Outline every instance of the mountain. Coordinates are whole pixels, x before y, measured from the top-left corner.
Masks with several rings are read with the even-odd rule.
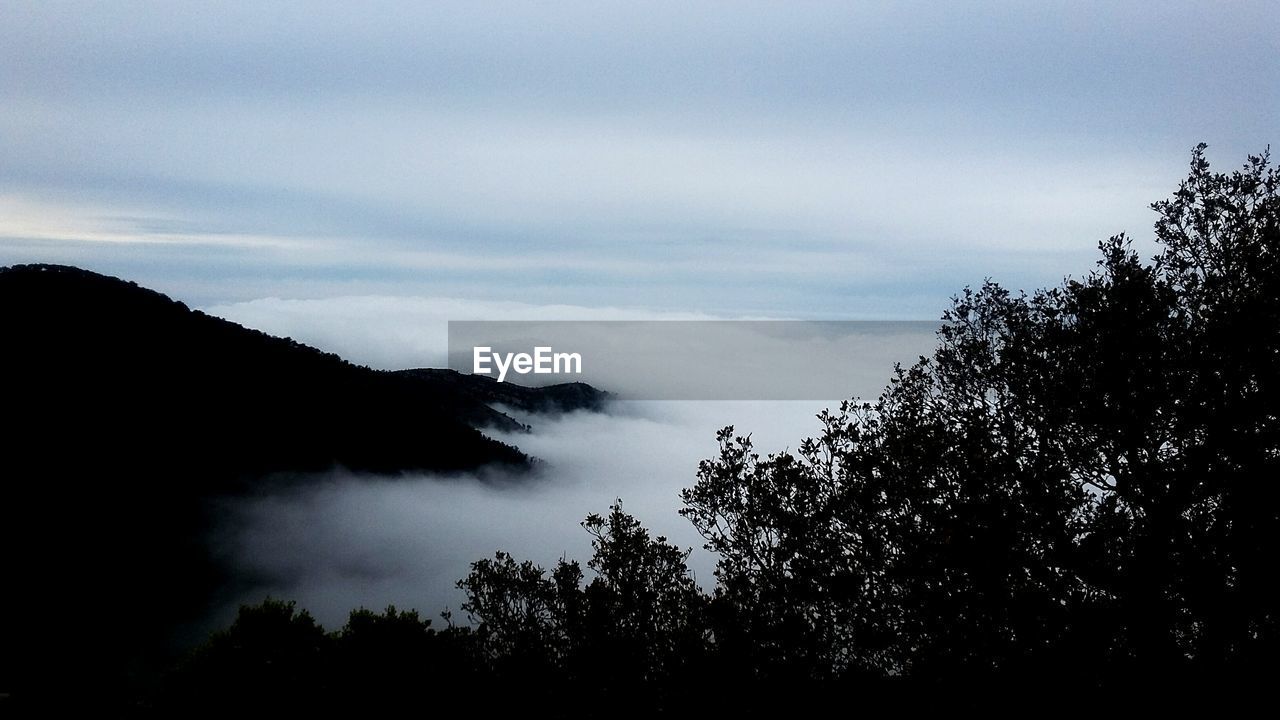
[[[115,623],[121,634],[101,639],[143,649],[155,646],[172,627],[203,612],[205,603],[227,582],[203,544],[219,496],[255,491],[265,478],[295,476],[338,466],[368,472],[428,471],[447,474],[502,468],[519,473],[533,462],[517,448],[484,436],[477,428],[521,429],[525,426],[489,406],[497,402],[531,412],[601,407],[606,394],[581,384],[541,389],[509,387],[499,389],[447,370],[374,371],[286,338],[275,337],[208,315],[130,282],[63,265],[26,265],[0,268],[0,523],[0,555],[8,589],[0,603],[0,689],[18,673],[35,682],[68,660],[56,649],[87,622],[82,608],[92,607],[98,623]]]
[[[603,411],[612,394],[581,382],[564,383],[539,387],[529,387],[507,382],[499,382],[491,376],[461,374],[454,370],[429,368],[395,371],[395,375],[412,381],[425,383],[441,392],[451,392],[473,401],[485,409],[464,417],[478,427],[496,427],[502,429],[516,429],[525,427],[506,414],[493,409],[495,405],[534,414],[555,414],[580,410]]]
[[[106,465],[136,472],[166,471],[160,482],[212,484],[221,491],[229,480],[273,471],[322,469],[334,465],[379,472],[413,469],[448,471],[473,469],[486,464],[525,465],[529,459],[516,449],[485,437],[463,419],[485,416],[480,404],[446,383],[421,383],[395,373],[373,371],[284,338],[276,338],[193,310],[160,294],[116,279],[69,267],[39,265],[0,269],[0,337],[6,338],[0,371],[9,382],[8,413],[28,420],[19,432],[23,448],[56,450],[61,462],[99,471]]]

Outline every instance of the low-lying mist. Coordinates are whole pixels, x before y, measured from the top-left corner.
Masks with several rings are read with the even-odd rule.
[[[809,401],[663,401],[615,402],[606,413],[581,412],[558,416],[510,414],[533,426],[531,434],[488,433],[544,461],[535,473],[515,476],[352,475],[341,471],[312,476],[228,504],[212,540],[214,551],[236,576],[209,622],[224,627],[240,603],[258,603],[266,596],[295,600],[328,627],[340,627],[352,608],[414,607],[429,618],[450,607],[457,622],[466,620],[455,583],[466,575],[472,562],[502,550],[549,567],[563,556],[585,563],[591,557],[590,537],[578,524],[590,513],[604,513],[616,498],[652,532],[693,551],[689,562],[703,586],[712,587],[714,562],[693,527],[680,514],[679,490],[694,484],[699,461],[717,455],[716,430],[732,423],[740,435],[750,433],[761,453],[797,448],[802,438],[819,433],[818,412],[843,398],[828,403]],[[304,300],[267,299],[208,308],[211,313],[275,334],[286,335],[373,367],[402,368],[444,365],[448,320],[498,318],[509,320],[708,320],[702,313],[666,313],[632,309],[493,303],[448,298],[341,297]],[[891,374],[893,359],[908,363],[921,351],[914,340],[886,349],[872,342],[849,358],[850,393],[867,398],[878,395]]]
[[[652,532],[693,551],[689,562],[703,586],[712,587],[714,562],[691,525],[678,514],[680,490],[695,483],[698,461],[717,454],[715,430],[730,424],[753,437],[762,452],[796,448],[802,438],[819,432],[815,415],[825,405],[811,402],[616,402],[607,413],[577,412],[561,416],[517,416],[534,427],[530,434],[490,433],[544,461],[534,474],[512,476],[356,475],[339,471],[313,476],[227,505],[213,540],[214,550],[240,580],[210,621],[220,627],[230,621],[238,604],[259,602],[266,596],[297,601],[327,627],[340,627],[351,609],[362,606],[380,610],[390,603],[434,617],[446,607],[455,611],[455,620],[466,621],[459,607],[464,597],[454,584],[468,572],[470,563],[502,549],[548,567],[563,556],[585,562],[591,556],[590,536],[578,525],[589,512],[604,513],[616,498]]]

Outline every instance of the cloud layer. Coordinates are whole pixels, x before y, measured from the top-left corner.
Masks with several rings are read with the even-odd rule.
[[[247,584],[226,598],[210,623],[227,623],[238,603],[259,601],[267,595],[298,600],[328,626],[340,626],[349,610],[361,605],[377,608],[389,603],[433,614],[448,606],[457,610],[462,597],[453,584],[466,574],[470,563],[502,549],[549,566],[564,555],[584,561],[590,557],[589,536],[577,525],[588,513],[605,511],[616,498],[652,530],[695,552],[690,563],[704,584],[713,584],[714,559],[700,549],[702,541],[679,513],[679,490],[695,482],[698,461],[716,454],[715,432],[727,424],[753,436],[762,452],[793,448],[820,428],[814,417],[826,404],[819,402],[648,402],[616,403],[607,414],[575,413],[558,417],[513,415],[533,426],[532,434],[496,435],[545,461],[535,477],[354,476],[343,471],[296,479],[292,485],[226,505],[213,543],[217,553]],[[289,336],[378,368],[422,367],[431,356],[443,359],[448,319],[702,320],[707,317],[690,313],[665,314],[642,310],[466,301],[442,298],[350,297],[307,301],[263,300],[208,308],[211,312],[266,331]],[[893,360],[911,361],[920,348],[914,340],[868,353],[861,365],[851,363],[853,395],[872,397],[887,383]]]
[[[467,573],[470,563],[502,549],[548,567],[563,556],[585,562],[590,556],[590,538],[578,525],[588,513],[605,511],[616,498],[652,531],[694,551],[690,563],[703,585],[713,586],[714,558],[701,549],[702,540],[678,512],[678,492],[695,481],[698,461],[716,454],[715,431],[728,423],[753,436],[762,450],[794,449],[802,437],[817,432],[816,403],[638,403],[619,406],[610,414],[575,413],[558,418],[526,417],[535,427],[532,435],[500,436],[544,460],[546,466],[533,478],[401,477],[353,476],[339,472],[302,479],[294,487],[228,505],[213,547],[247,584],[236,597],[226,597],[211,623],[227,623],[238,603],[254,603],[266,596],[295,599],[328,627],[340,627],[349,610],[362,606],[380,609],[387,604],[416,608],[431,616],[448,607],[458,610],[463,597],[453,584]]]
[[[380,294],[812,317],[936,318],[948,295],[989,275],[1020,288],[1042,285],[1089,270],[1096,241],[1121,230],[1149,237],[1148,203],[1173,192],[1194,143],[1209,141],[1216,161],[1233,165],[1271,141],[1280,95],[1274,40],[1280,17],[1269,3],[1130,5],[1111,3],[781,4],[709,3],[526,3],[220,4],[216,8],[142,3],[16,3],[0,25],[0,157],[0,263],[57,259],[127,276],[202,305],[260,298]]]

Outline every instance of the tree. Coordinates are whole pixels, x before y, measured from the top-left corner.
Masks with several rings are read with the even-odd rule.
[[[637,520],[623,511],[619,500],[605,516],[590,514],[581,525],[592,535],[593,557],[587,564],[596,575],[585,588],[576,622],[576,674],[587,687],[600,686],[621,697],[645,694],[660,708],[668,702],[666,695],[679,687],[675,680],[699,665],[706,643],[703,619],[704,597],[686,564],[690,551],[673,546],[663,537],[652,538]]]
[[[326,658],[333,641],[305,610],[296,609],[295,603],[267,598],[261,605],[241,607],[235,620],[228,629],[214,633],[208,642],[191,655],[170,679],[162,705],[189,711],[228,713],[267,710],[278,712],[317,710],[323,703],[328,678]]]
[[[821,436],[802,442],[799,452],[759,457],[747,436],[721,431],[719,456],[704,462],[682,510],[719,556],[717,597],[731,608],[729,627],[717,629],[717,640],[735,636],[756,653],[754,673],[799,667],[816,677],[905,677],[970,686],[1069,675],[1100,688],[1125,689],[1146,678],[1183,675],[1220,680],[1274,662],[1278,600],[1269,578],[1280,536],[1277,488],[1280,337],[1280,290],[1277,175],[1265,153],[1231,174],[1210,173],[1202,145],[1193,152],[1191,174],[1172,199],[1154,204],[1161,254],[1144,264],[1123,235],[1104,242],[1097,272],[1030,295],[1011,293],[992,282],[958,295],[944,317],[935,353],[896,373],[877,401],[821,413]]]
[[[595,574],[584,587],[583,572],[576,562],[561,560],[551,573],[529,561],[519,562],[505,552],[472,564],[472,572],[457,584],[468,595],[463,607],[478,625],[478,637],[496,675],[521,683],[526,696],[553,700],[552,691],[568,686],[576,697],[628,703],[631,707],[664,707],[681,684],[672,680],[696,667],[707,641],[702,620],[703,596],[686,564],[689,551],[672,546],[662,537],[652,538],[635,518],[625,513],[618,501],[606,516],[592,514],[581,524],[593,536],[593,556],[587,565]]]

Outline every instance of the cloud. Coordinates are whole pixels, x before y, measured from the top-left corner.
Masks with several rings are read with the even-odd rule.
[[[291,338],[330,352],[334,352],[351,361],[381,369],[447,367],[448,321],[501,319],[510,320],[709,320],[715,317],[697,312],[662,312],[636,308],[590,307],[562,304],[545,305],[517,302],[435,297],[345,296],[332,298],[306,299],[266,298],[237,303],[208,306],[206,312],[258,330]]]
[[[1051,8],[810,4],[799,10],[767,4],[559,4],[548,6],[389,3],[378,8],[222,5],[216,10],[94,4],[22,5],[1,28],[0,193],[40,203],[40,212],[0,238],[0,262],[63,259],[162,285],[202,305],[254,298],[368,294],[425,295],[728,313],[936,318],[949,295],[988,276],[1028,289],[1090,270],[1096,241],[1123,230],[1146,238],[1152,218],[1145,205],[1174,191],[1192,145],[1204,139],[1229,163],[1271,141],[1277,63],[1266,5],[1187,6],[1158,15],[1111,4]]]
[[[297,600],[328,627],[340,627],[349,610],[362,606],[380,609],[388,604],[416,608],[431,616],[448,606],[457,612],[463,597],[453,584],[469,570],[469,564],[503,549],[548,567],[563,556],[585,562],[590,556],[590,538],[578,525],[588,513],[605,511],[616,498],[652,531],[694,551],[690,564],[703,586],[713,586],[714,560],[691,525],[678,515],[680,489],[695,482],[698,461],[716,454],[715,430],[734,423],[740,433],[752,433],[759,448],[773,451],[796,447],[803,436],[817,432],[816,403],[644,403],[623,404],[609,414],[576,413],[557,418],[524,417],[535,426],[533,434],[499,438],[516,443],[547,463],[537,476],[500,481],[423,476],[385,477],[353,476],[340,472],[300,479],[292,486],[228,505],[213,543],[220,556],[247,584],[239,595],[228,598],[211,623],[226,623],[239,603],[257,602],[267,595]]]
[[[605,414],[579,412],[557,417],[514,415],[533,426],[532,434],[497,435],[545,462],[533,477],[354,476],[343,471],[311,476],[226,505],[213,545],[244,583],[209,622],[227,623],[238,603],[259,601],[266,595],[295,599],[330,627],[340,626],[350,608],[394,604],[433,614],[447,606],[457,610],[463,598],[453,584],[467,573],[470,563],[502,549],[549,566],[564,555],[584,562],[590,557],[589,536],[577,525],[588,513],[604,511],[617,498],[651,530],[695,551],[690,562],[704,586],[713,583],[714,558],[701,549],[702,540],[679,514],[679,490],[695,482],[698,461],[716,454],[715,431],[732,423],[740,434],[751,434],[761,452],[796,448],[803,437],[819,432],[816,412],[845,398],[830,402],[622,402]],[[211,308],[216,313],[268,331],[287,334],[376,367],[415,367],[442,350],[447,319],[708,319],[694,313],[664,314],[645,310],[434,298],[369,296],[299,301],[268,299]],[[890,347],[867,347],[858,377],[854,394],[871,397],[886,385],[893,360],[911,361],[918,348],[913,341]]]
[[[300,249],[304,244],[295,238],[204,231],[191,228],[183,229],[177,218],[118,207],[90,206],[52,202],[15,195],[0,195],[0,243],[138,245],[179,245],[217,247],[273,249]]]
[[[581,375],[511,377],[514,382],[540,385],[549,382],[584,381],[629,399],[779,399],[824,399],[877,394],[894,362],[908,363],[933,349],[936,324],[867,322],[793,323],[747,316],[728,320],[701,313],[655,311],[633,308],[575,306],[419,297],[357,296],[309,300],[263,299],[204,308],[207,312],[271,334],[289,337],[371,367],[391,370],[418,367],[448,367],[471,372],[471,347],[488,346],[499,352],[529,352],[538,344],[582,355]],[[451,342],[457,343],[452,360],[447,357]]]

